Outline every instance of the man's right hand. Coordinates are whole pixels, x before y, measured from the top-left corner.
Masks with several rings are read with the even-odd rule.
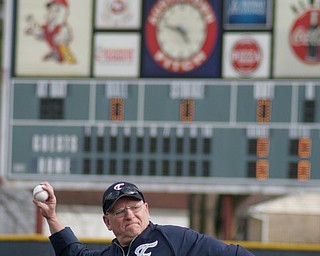
[[[42,215],[47,221],[50,229],[51,234],[61,231],[64,227],[60,222],[57,216],[56,212],[56,208],[57,202],[53,187],[47,182],[43,182],[39,184],[42,185],[43,189],[47,191],[49,195],[49,196],[47,200],[43,202],[39,201],[34,198],[33,203],[39,208]]]

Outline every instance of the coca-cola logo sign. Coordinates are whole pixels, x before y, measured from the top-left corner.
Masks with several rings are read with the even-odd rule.
[[[290,31],[289,40],[291,48],[296,57],[301,61],[307,64],[318,64],[320,61],[320,53],[319,49],[320,43],[320,30],[319,26],[320,14],[320,9],[315,9],[306,11],[299,16],[294,22]]]
[[[243,75],[248,75],[255,71],[259,66],[261,62],[261,56],[262,58],[261,50],[259,45],[255,40],[251,39],[242,39],[238,41],[234,44],[234,45],[231,52],[231,62],[234,69],[238,72]]]

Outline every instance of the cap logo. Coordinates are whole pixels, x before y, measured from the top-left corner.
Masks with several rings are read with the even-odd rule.
[[[115,185],[114,188],[116,190],[121,190],[122,188],[125,184],[123,183],[119,183]]]

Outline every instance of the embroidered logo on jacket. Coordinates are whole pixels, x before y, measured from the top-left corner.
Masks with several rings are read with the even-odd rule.
[[[141,245],[136,248],[135,253],[138,256],[150,256],[151,254],[151,252],[146,253],[146,252],[149,248],[153,248],[153,247],[157,246],[158,242],[158,240],[156,240],[156,241],[152,243],[148,243],[144,244]]]

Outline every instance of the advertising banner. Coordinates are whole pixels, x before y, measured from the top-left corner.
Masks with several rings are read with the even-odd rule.
[[[96,77],[139,77],[140,67],[140,35],[134,32],[122,33],[101,33],[95,33],[94,54],[94,66],[93,75]]]
[[[169,77],[193,77],[216,78],[221,76],[221,67],[220,63],[221,51],[221,25],[222,1],[206,0],[179,0],[161,1],[149,0],[144,2],[144,31],[142,63],[142,77],[160,77],[164,78]]]
[[[141,11],[142,5],[141,0],[96,0],[95,25],[97,29],[140,29],[141,25]]]
[[[222,75],[225,78],[269,78],[270,74],[270,57],[271,37],[270,33],[235,33],[230,32],[224,34],[223,43],[223,56],[222,60],[223,64]]]
[[[272,25],[272,0],[224,0],[224,29],[244,29],[248,30],[253,29],[270,29]]]
[[[276,1],[275,10],[274,41],[274,53],[273,76],[276,78],[315,78],[320,77],[320,31],[319,27],[320,23],[320,6],[314,1],[284,0]]]
[[[92,17],[92,12],[93,4],[91,0],[20,0],[17,4],[16,43],[14,73],[17,76],[90,76],[91,55]]]

